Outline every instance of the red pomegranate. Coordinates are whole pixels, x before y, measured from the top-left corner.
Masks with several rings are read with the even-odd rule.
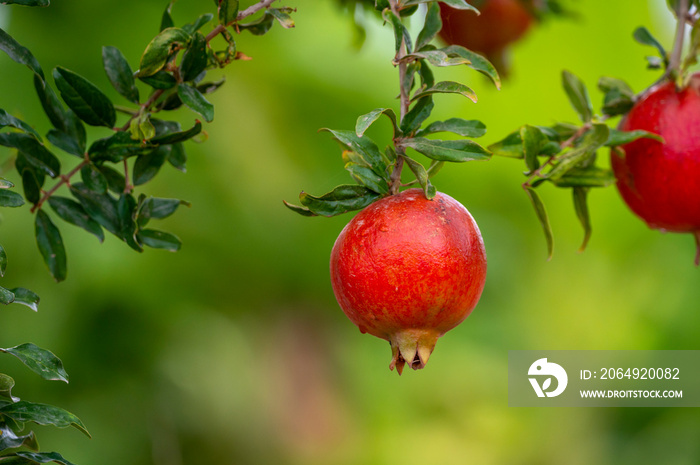
[[[621,122],[619,128],[626,131],[643,130],[663,136],[664,142],[646,138],[637,140],[623,146],[620,152],[613,151],[611,157],[612,167],[617,178],[617,188],[631,210],[645,221],[649,227],[666,231],[692,233],[695,237],[697,246],[696,265],[700,262],[700,73],[692,76],[687,86],[678,90],[674,82],[665,82],[649,90],[635,105]]]
[[[332,287],[340,307],[362,333],[366,332],[390,342],[393,356],[390,366],[401,374],[406,361],[414,369],[424,368],[438,338],[464,320],[477,304],[484,286],[486,271],[486,254],[478,226],[466,208],[448,195],[439,193],[429,201],[421,189],[411,189],[382,199],[363,209],[340,233],[332,250],[330,264]]]
[[[508,45],[522,37],[529,28],[533,21],[533,17],[523,4],[522,0],[484,0],[480,2],[473,0],[469,2],[480,10],[480,15],[468,10],[458,10],[442,3],[440,7],[443,26],[439,36],[449,45],[460,45],[470,50],[484,54],[500,71],[505,70],[505,60],[504,53]]]

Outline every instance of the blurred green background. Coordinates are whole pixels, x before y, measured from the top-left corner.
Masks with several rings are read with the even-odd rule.
[[[445,167],[433,183],[466,205],[480,225],[489,258],[488,279],[480,304],[465,322],[441,339],[425,371],[389,372],[390,350],[387,342],[362,334],[346,319],[334,300],[328,276],[328,256],[334,240],[350,216],[329,219],[300,217],[283,208],[282,199],[294,200],[301,189],[319,194],[350,180],[342,165],[338,146],[319,127],[352,128],[357,116],[377,107],[396,106],[397,72],[391,65],[392,32],[370,20],[364,47],[354,49],[351,19],[330,0],[291,0],[284,4],[298,8],[295,30],[275,26],[266,37],[239,36],[239,50],[254,58],[225,69],[227,84],[210,98],[217,110],[205,144],[189,143],[188,174],[169,168],[139,191],[155,196],[183,198],[193,203],[162,224],[185,242],[177,254],[150,250],[139,256],[111,236],[102,244],[71,225],[60,224],[69,257],[69,277],[59,286],[51,280],[37,252],[29,209],[3,210],[0,237],[10,259],[3,287],[27,286],[43,297],[38,315],[18,305],[0,309],[0,345],[6,347],[31,341],[60,355],[71,377],[70,385],[43,381],[11,357],[0,357],[0,370],[17,378],[14,393],[26,400],[57,404],[80,416],[94,437],[90,441],[75,431],[36,427],[43,450],[57,450],[75,464],[426,464],[700,464],[700,416],[697,409],[509,408],[507,404],[507,353],[517,349],[698,349],[700,290],[691,235],[664,235],[648,229],[623,204],[614,188],[593,191],[590,196],[594,233],[586,253],[576,253],[582,234],[568,193],[542,188],[556,239],[555,256],[549,263],[539,224],[521,188],[523,163],[505,158]],[[512,50],[513,73],[500,92],[468,68],[435,70],[438,78],[464,81],[478,92],[479,104],[457,97],[439,96],[434,119],[456,116],[480,119],[490,128],[482,142],[492,143],[525,123],[544,125],[577,119],[560,86],[560,71],[567,68],[586,81],[595,104],[602,102],[595,85],[601,74],[624,78],[639,92],[659,76],[646,70],[644,56],[655,52],[634,42],[631,35],[637,25],[646,25],[664,44],[671,44],[673,23],[663,0],[582,0],[571,3],[579,18],[550,21],[538,25]],[[1,24],[37,57],[46,71],[60,64],[91,79],[122,104],[101,70],[101,45],[117,45],[136,69],[142,49],[158,31],[165,0],[54,1],[47,10],[0,6]],[[32,123],[43,133],[50,128],[35,96],[29,71],[0,54],[0,107]],[[179,0],[172,12],[179,26],[212,9],[212,1]],[[381,119],[370,135],[386,142],[390,126]],[[186,126],[195,116],[184,108],[177,115]]]

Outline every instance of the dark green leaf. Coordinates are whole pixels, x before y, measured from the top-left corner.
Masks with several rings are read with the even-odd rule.
[[[427,9],[424,26],[417,38],[415,49],[419,51],[426,45],[428,45],[442,28],[442,22],[440,16],[440,7],[437,2],[431,2],[427,5]]]
[[[184,25],[182,29],[189,34],[193,34],[196,32],[213,19],[214,15],[210,13],[206,13],[201,15],[192,23]]]
[[[104,94],[93,84],[81,76],[61,67],[56,67],[53,72],[54,79],[63,99],[66,103],[77,116],[88,124],[95,126],[105,126],[109,128],[113,128],[116,121],[116,113],[113,105],[109,98]]]
[[[66,255],[64,245],[59,231],[46,213],[42,210],[38,210],[36,214],[35,229],[36,238],[39,250],[51,274],[57,282],[65,280],[67,270],[66,265]]]
[[[387,180],[376,174],[371,168],[351,162],[345,164],[345,169],[349,171],[354,180],[355,180],[359,183],[380,194],[384,194],[388,192],[389,188]]]
[[[107,190],[107,181],[103,174],[99,171],[95,165],[91,164],[87,164],[82,167],[80,171],[82,180],[88,188],[96,192],[101,193],[105,193]]]
[[[35,73],[43,80],[44,76],[42,68],[36,59],[29,50],[21,45],[2,29],[0,27],[0,50],[4,51],[13,60],[18,63],[26,66]]]
[[[22,153],[28,162],[35,167],[40,169],[50,176],[55,178],[60,172],[60,163],[56,157],[42,144],[35,138],[29,134],[19,133],[0,133],[0,145],[8,147],[15,148]]]
[[[126,181],[123,175],[117,171],[105,165],[101,165],[103,166],[98,166],[98,168],[106,178],[108,183],[108,189],[116,193],[121,194],[125,190],[126,186]]]
[[[571,151],[560,154],[557,162],[553,169],[546,174],[546,178],[554,182],[556,181],[569,171],[592,157],[599,148],[605,144],[609,137],[609,128],[604,124],[593,124],[592,129],[585,133],[580,143]]]
[[[13,191],[5,189],[0,189],[0,207],[18,207],[24,205],[24,200],[21,195]]]
[[[49,204],[59,217],[65,221],[79,227],[96,236],[101,243],[104,239],[104,232],[98,223],[90,217],[81,204],[67,198],[54,195],[48,199]]]
[[[583,168],[575,168],[570,170],[560,178],[552,182],[559,187],[606,187],[616,182],[615,174],[611,170],[590,166]]]
[[[157,149],[147,154],[138,156],[134,164],[132,178],[134,185],[141,185],[151,180],[158,172],[165,162],[170,151],[170,146],[162,146]]]
[[[68,375],[63,366],[62,361],[51,352],[41,348],[31,343],[25,343],[12,348],[0,349],[0,351],[10,354],[16,357],[32,370],[46,380],[59,380],[68,383]],[[38,302],[38,296],[34,296]]]
[[[53,462],[58,463],[64,465],[75,465],[62,457],[60,453],[54,452],[38,452],[20,451],[15,454],[32,462],[27,462],[27,465],[32,465],[35,463],[44,463]],[[6,465],[12,465],[11,463]],[[3,461],[3,465],[5,465]]]
[[[192,39],[187,49],[185,50],[180,67],[182,78],[185,81],[190,81],[195,79],[200,73],[206,69],[208,63],[207,44],[205,37],[201,33],[197,32],[192,37]]]
[[[354,185],[342,185],[337,187],[332,191],[319,197],[312,196],[303,192],[300,195],[300,200],[303,206],[315,214],[329,217],[334,216],[355,210],[360,210],[378,199],[380,195],[366,187]]]
[[[308,208],[295,205],[283,200],[284,205],[291,210],[303,216],[308,217],[319,216],[309,210]]]
[[[490,152],[475,142],[468,140],[447,140],[429,139],[419,137],[408,139],[402,141],[402,145],[413,149],[432,159],[440,161],[461,162],[476,160],[487,160],[491,156]]]
[[[219,81],[211,82],[205,82],[197,85],[197,89],[203,94],[207,94],[212,93],[220,88],[226,81],[225,77],[222,77]]]
[[[140,242],[145,245],[152,248],[163,249],[173,252],[175,252],[179,250],[181,246],[181,241],[175,235],[161,231],[149,229],[144,229],[137,232],[137,237]]]
[[[208,101],[204,97],[196,88],[185,84],[178,85],[178,95],[184,104],[194,111],[200,114],[207,122],[211,122],[214,117],[214,106]]]
[[[403,159],[415,176],[418,182],[423,189],[426,198],[431,199],[436,195],[436,190],[429,180],[429,175],[423,165],[409,157],[401,155]]]
[[[182,143],[178,143],[171,146],[171,150],[168,156],[168,162],[175,168],[183,172],[186,172],[186,168],[187,156],[184,147]]]
[[[576,111],[583,122],[587,122],[591,121],[593,114],[592,105],[586,88],[582,81],[575,75],[565,70],[562,73],[562,81],[564,89],[569,99],[571,104]]]
[[[344,146],[360,155],[365,161],[366,166],[371,167],[374,172],[382,178],[386,178],[386,165],[377,145],[367,136],[358,137],[356,133],[352,131],[338,130],[333,130],[325,128],[320,131],[328,131]]]
[[[33,432],[29,432],[26,436],[19,436],[7,425],[0,421],[0,451],[4,451],[7,449],[12,449],[24,447],[36,450],[38,449],[38,444]],[[7,375],[0,374],[0,395],[2,395],[3,378],[8,378],[11,380]],[[0,456],[0,463],[4,464],[5,463]],[[14,381],[12,383],[14,386]]]
[[[81,152],[84,152],[86,144],[86,133],[84,125],[76,115],[70,110],[65,109],[59,100],[52,88],[37,75],[35,73],[34,78],[34,85],[42,107],[49,118],[53,126],[60,131],[65,133],[75,140],[77,145],[82,148]]]
[[[402,119],[400,127],[403,133],[410,134],[419,129],[421,125],[430,115],[434,106],[432,96],[428,95],[418,100]]]
[[[459,94],[468,98],[476,103],[477,101],[477,97],[473,90],[464,84],[452,81],[441,81],[431,87],[421,90],[415,94],[412,100],[418,99],[430,94],[441,93],[452,93]]]
[[[453,8],[461,10],[470,10],[476,13],[476,14],[480,14],[479,10],[475,7],[467,2],[467,0],[441,0],[441,2],[452,7]],[[417,5],[423,3],[434,3],[434,0],[407,0],[401,3],[405,6]]]
[[[543,203],[537,192],[531,186],[526,186],[525,190],[531,201],[543,230],[547,244],[548,254],[547,260],[551,259],[553,252],[553,235],[547,213]]]
[[[150,143],[161,145],[174,144],[188,140],[197,135],[201,133],[202,127],[201,122],[196,121],[195,125],[190,129],[186,131],[180,131],[167,133],[167,132],[152,139]]]
[[[239,0],[220,0],[218,9],[218,13],[219,23],[225,26],[229,25],[236,21],[238,13],[239,7]]]
[[[118,132],[109,137],[95,141],[87,151],[92,161],[109,161],[113,163],[117,163],[129,157],[145,153],[151,151],[155,146],[151,144],[132,139],[129,133],[125,132]]]
[[[289,14],[290,12],[295,11],[291,8],[270,8],[268,10],[269,14],[273,16],[279,23],[282,27],[287,29],[295,27],[295,23],[292,19]]]
[[[112,85],[118,93],[133,103],[138,104],[140,99],[138,90],[136,86],[132,70],[124,56],[116,47],[108,46],[102,47],[102,55],[104,67],[107,75]]]
[[[158,198],[150,197],[143,202],[138,213],[138,225],[141,227],[145,226],[150,219],[160,219],[165,218],[173,214],[177,209],[181,205],[189,206],[189,203],[178,199]]]
[[[422,136],[435,133],[444,132],[450,132],[465,137],[482,137],[486,132],[486,126],[481,121],[475,120],[466,120],[459,118],[451,118],[444,121],[437,121],[430,124],[416,133],[416,136]]]
[[[402,133],[398,127],[396,115],[392,109],[388,108],[379,108],[359,117],[358,117],[355,130],[358,137],[362,137],[366,130],[383,114],[387,116],[391,120],[394,131],[394,137],[396,137]]]
[[[663,143],[664,141],[662,137],[656,134],[642,130],[628,131],[621,131],[614,129],[610,129],[609,137],[605,144],[607,146],[613,146],[624,145],[640,138],[647,138],[656,140]]]
[[[154,74],[146,77],[139,76],[139,79],[148,85],[156,89],[165,90],[172,88],[177,84],[177,80],[169,73],[164,71],[159,71]]]
[[[0,277],[4,277],[7,265],[7,255],[5,249],[0,244]]]
[[[131,194],[122,194],[119,199],[117,206],[117,211],[119,218],[119,232],[118,236],[133,249],[139,252],[143,252],[143,249],[136,239],[135,235],[137,228],[135,219],[136,215],[137,202]]]
[[[426,46],[423,50],[408,54],[402,58],[401,62],[410,62],[414,60],[424,60],[434,65],[439,67],[456,66],[465,64],[469,64],[470,61],[458,56],[450,56],[442,50],[432,49],[431,46]]]
[[[25,6],[36,7],[44,7],[49,6],[51,0],[5,0],[2,4],[16,4]]]
[[[664,48],[658,40],[644,27],[638,27],[633,34],[634,39],[641,44],[655,47],[657,49],[665,67],[668,67],[669,62],[669,58]]]
[[[575,209],[578,218],[581,223],[584,230],[584,238],[578,252],[584,251],[590,238],[592,231],[590,216],[587,203],[588,188],[580,187],[575,187],[573,190],[573,197]]]
[[[468,61],[466,65],[476,71],[481,73],[489,78],[493,82],[497,89],[501,89],[501,81],[497,70],[487,59],[480,55],[459,45],[452,45],[441,49],[450,57],[460,57]]]
[[[15,296],[14,303],[25,305],[34,311],[38,311],[38,304],[40,300],[39,296],[33,292],[25,288],[18,287],[10,290]]]
[[[172,8],[176,0],[172,0],[168,5],[164,11],[161,19],[160,32],[168,28],[174,27],[174,22],[172,18]]]
[[[15,397],[10,393],[15,384],[14,379],[7,375],[0,372],[0,398],[10,399],[11,402],[17,402],[21,399]],[[4,428],[8,428],[3,424],[0,428],[0,451],[9,446],[3,446],[3,435],[6,434]]]
[[[84,156],[84,147],[80,146],[78,141],[69,135],[56,129],[50,129],[46,136],[49,141],[55,146],[68,153],[83,158]]]
[[[4,110],[0,108],[0,128],[8,126],[18,129],[31,134],[35,136],[38,140],[42,140],[40,136],[33,128],[23,121],[11,115]]]
[[[538,128],[528,125],[521,127],[520,133],[523,146],[523,152],[526,165],[528,169],[531,173],[537,170],[540,166],[538,156],[540,153],[540,149],[544,142],[546,142],[546,138]]]
[[[20,171],[22,179],[23,189],[25,197],[30,203],[34,204],[38,203],[41,197],[41,188],[43,184],[44,177],[43,173],[37,173],[36,170],[30,169],[27,169]],[[38,179],[41,178],[41,183]]]
[[[185,48],[190,40],[190,36],[186,31],[172,26],[161,31],[147,46],[141,58],[138,76],[143,77],[151,76],[163,68],[172,54],[179,49]]]
[[[274,23],[275,19],[267,10],[263,16],[254,21],[250,23],[242,24],[237,24],[237,29],[242,30],[247,30],[254,35],[258,36],[263,35],[268,32]]]
[[[625,114],[631,109],[635,101],[635,95],[631,88],[622,80],[610,77],[601,77],[598,83],[598,87],[605,94],[603,107],[602,109],[603,113],[609,116],[613,116]]]
[[[117,209],[117,201],[110,194],[98,194],[90,190],[83,183],[75,183],[70,186],[71,194],[78,200],[90,217],[112,233],[118,236],[120,231],[120,221]]]
[[[81,420],[77,417],[69,412],[58,407],[44,404],[32,403],[24,401],[16,402],[0,409],[0,414],[4,415],[18,422],[33,422],[42,425],[50,425],[62,428],[72,426],[91,437]]]
[[[400,17],[397,16],[392,10],[387,8],[383,11],[382,15],[385,21],[389,22],[393,27],[395,38],[395,51],[398,52],[401,46],[402,42],[404,43],[408,54],[412,53],[412,40],[409,31],[403,24]]]
[[[15,297],[13,292],[3,287],[0,287],[0,304],[8,305],[14,302]]]

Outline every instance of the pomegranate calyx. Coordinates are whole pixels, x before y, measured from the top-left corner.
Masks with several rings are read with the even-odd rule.
[[[425,367],[438,339],[442,335],[434,329],[411,328],[396,332],[390,338],[390,342],[392,350],[392,360],[390,364],[390,370],[396,369],[399,375],[402,374],[404,366],[408,362],[410,367],[415,370],[421,369]]]

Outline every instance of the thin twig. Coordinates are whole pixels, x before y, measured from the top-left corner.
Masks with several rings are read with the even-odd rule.
[[[680,71],[681,61],[685,32],[686,22],[685,18],[687,18],[689,9],[689,0],[679,0],[678,4],[677,15],[678,20],[675,38],[673,47],[669,61],[667,72],[667,75],[675,74],[677,78]]]
[[[260,2],[251,6],[244,10],[239,12],[235,20],[230,24],[225,26],[220,24],[206,36],[206,41],[208,42],[211,40],[232,24],[240,21],[248,17],[265,8],[269,8],[276,0],[261,0]]]
[[[400,121],[402,121],[408,112],[410,107],[410,90],[405,85],[407,69],[407,62],[402,59],[406,56],[407,46],[403,34],[399,49],[395,55],[394,62],[398,63],[399,73],[400,99]],[[397,194],[401,185],[401,174],[404,164],[404,160],[402,155],[405,155],[405,149],[397,144],[397,140],[394,140],[397,154],[398,155],[390,178],[390,192],[392,195]],[[389,0],[392,12],[400,19],[400,15],[397,0]]]
[[[65,184],[70,186],[70,179],[85,166],[90,163],[86,153],[85,159],[68,173],[60,176],[60,180],[48,191],[43,191],[44,193],[43,197],[29,210],[33,214],[36,210],[40,209],[45,202],[63,185]]]

